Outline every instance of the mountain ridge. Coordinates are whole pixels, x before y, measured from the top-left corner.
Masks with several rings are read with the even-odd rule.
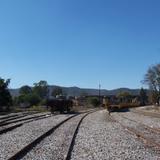
[[[54,85],[50,85],[48,86],[50,95],[51,95],[52,90],[57,87],[61,87],[64,93],[69,96],[73,96],[90,95],[99,95],[99,89],[86,88],[82,88],[74,86],[72,87],[67,87]],[[105,89],[101,89],[101,95],[104,96],[112,95],[116,95],[121,92],[128,92],[133,95],[139,95],[140,89],[136,89],[124,88],[118,88],[116,89],[109,90]],[[9,89],[10,92],[13,97],[19,96],[19,89],[21,88],[16,88],[18,89]]]

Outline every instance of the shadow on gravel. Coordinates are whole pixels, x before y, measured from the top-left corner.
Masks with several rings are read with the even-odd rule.
[[[111,112],[130,112],[130,109],[128,108],[124,108],[122,109],[116,109],[113,111]]]
[[[67,114],[79,114],[81,113],[76,111],[72,111]]]
[[[65,115],[76,114],[80,114],[82,112],[71,111],[69,112],[62,112],[64,113],[56,112],[51,114],[57,115],[61,114]]]
[[[0,116],[3,115],[1,116],[5,115],[9,115],[10,113],[11,112],[7,113],[9,112],[5,113],[7,112],[0,112]]]

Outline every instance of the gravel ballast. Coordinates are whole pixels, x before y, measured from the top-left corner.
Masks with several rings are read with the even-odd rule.
[[[33,121],[37,119],[37,120],[41,118],[47,118],[51,116],[51,114],[49,113],[37,113],[39,114],[25,116],[25,117],[14,119],[16,120],[8,121],[4,122],[5,125],[1,126],[0,127],[0,132],[5,129],[19,124],[32,122]]]
[[[138,135],[139,133],[155,142],[160,144],[160,132],[152,130],[152,127],[151,129],[147,127],[148,125],[145,126],[143,122],[139,121],[135,120],[137,121],[132,120],[136,117],[132,116],[132,118],[125,118],[127,117],[124,113],[123,115],[118,113],[115,113],[114,116],[112,115],[114,118],[115,119],[123,125],[128,127],[132,129],[137,132]],[[133,113],[129,114],[132,115],[132,114]],[[130,113],[125,113],[128,114]],[[149,118],[148,121],[149,123]]]
[[[78,124],[78,123],[84,114],[81,115],[79,115],[71,119],[61,126],[53,133],[49,136],[47,137],[32,150],[22,159],[25,160],[45,160],[43,159],[50,160],[64,160],[67,154],[68,148],[71,142],[73,135]]]
[[[105,111],[98,111],[100,112],[93,113],[87,116],[81,125],[78,134],[76,138],[75,145],[72,154],[71,159],[76,160],[115,160],[119,159],[134,160],[140,159],[149,160],[158,160],[160,156],[155,152],[148,148],[145,148],[143,144],[138,140],[136,136],[132,135],[125,131],[124,130],[118,123],[114,122],[107,118],[108,116],[107,112]]]
[[[160,130],[160,118],[156,118],[148,116],[141,115],[136,113],[130,112],[123,112],[125,113],[121,112],[119,113],[114,113],[111,115],[117,115],[118,114],[129,118],[138,122],[140,122],[152,128],[159,128]]]
[[[21,115],[17,117],[10,118],[2,121],[0,121],[0,124],[5,123],[3,124],[7,123],[11,123],[17,121],[21,120],[20,121],[24,120],[24,121],[28,118],[33,118],[39,116],[51,115],[51,113],[47,112],[49,113],[40,113],[28,115]]]
[[[23,115],[33,115],[38,113],[40,112],[34,111],[28,111],[24,112],[12,113],[11,113],[4,115],[0,115],[0,121],[4,119],[8,119],[9,118],[18,116]],[[49,113],[49,112],[48,111],[48,113]]]
[[[65,119],[73,115],[56,115],[58,116],[53,116],[49,118],[41,120],[31,122],[24,125],[12,131],[2,135],[0,135],[0,160],[5,160],[9,158],[14,155],[14,154],[25,146],[30,143],[45,132],[52,128]]]

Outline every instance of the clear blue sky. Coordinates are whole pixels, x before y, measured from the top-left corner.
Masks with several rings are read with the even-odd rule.
[[[47,80],[49,84],[53,84],[65,86],[77,86],[85,88],[97,88],[99,81],[104,89],[112,89],[121,87],[138,88],[142,86],[141,81],[148,67],[153,64],[160,62],[160,0],[0,0],[0,76],[3,78],[11,78],[11,88],[16,88],[26,84],[30,85],[41,80]]]

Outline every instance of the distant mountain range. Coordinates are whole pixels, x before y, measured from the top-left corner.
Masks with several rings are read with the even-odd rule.
[[[99,95],[99,90],[97,89],[89,89],[85,88],[71,87],[62,87],[60,86],[65,94],[69,96],[74,96],[89,95]],[[117,88],[119,89],[110,90],[102,89],[101,91],[101,95],[105,96],[110,95],[116,95],[121,92],[128,92],[133,95],[138,95],[140,91],[140,89],[136,89],[122,88]],[[10,89],[10,92],[13,97],[18,96],[19,94],[19,89]],[[51,93],[54,89],[54,88],[58,86],[49,86],[49,89],[50,95]]]

